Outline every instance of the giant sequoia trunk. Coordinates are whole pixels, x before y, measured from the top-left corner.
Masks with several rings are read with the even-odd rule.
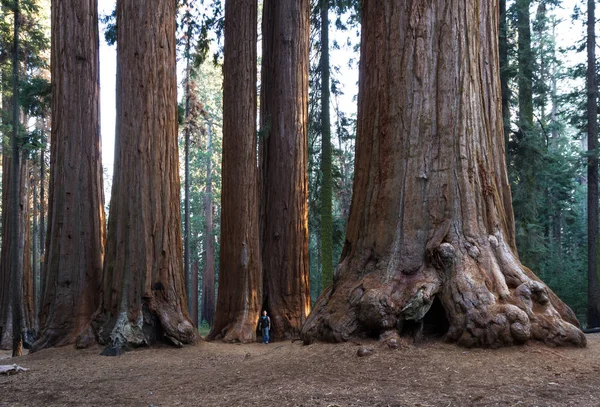
[[[170,0],[119,0],[117,4],[117,121],[115,147],[115,168],[110,208],[101,302],[95,321],[100,342],[116,348],[143,346],[158,340],[163,340],[178,346],[197,341],[197,333],[189,317],[183,276],[179,170],[177,136],[175,2]]]
[[[260,142],[262,257],[264,274],[265,302],[271,317],[274,338],[281,339],[298,336],[310,309],[310,299],[308,257],[308,186],[307,179],[308,121],[309,0],[265,0],[263,11],[263,47],[261,93],[261,137]]]
[[[555,296],[517,257],[511,197],[505,165],[498,54],[498,2],[485,0],[380,1],[366,0],[363,4],[356,169],[352,204],[346,242],[334,282],[319,299],[302,332],[305,342],[317,339],[342,341],[354,336],[381,335],[386,338],[408,331],[415,322],[431,323],[449,339],[463,346],[505,346],[534,339],[554,345],[585,345],[585,338],[572,311]]]
[[[257,0],[237,0],[225,2],[224,53],[223,136],[222,192],[221,196],[222,208],[219,286],[215,320],[207,339],[222,339],[229,342],[250,342],[256,340],[256,329],[261,305],[262,291],[258,212],[258,171],[256,161],[256,109],[257,105],[256,82]]]
[[[85,334],[84,339],[93,338],[88,331],[91,319],[99,304],[105,237],[105,221],[102,170],[100,152],[99,103],[99,49],[97,0],[54,0],[52,6],[52,79],[53,83],[52,102],[51,168],[45,281],[40,316],[41,335],[34,345],[33,350],[74,343],[80,334]]]

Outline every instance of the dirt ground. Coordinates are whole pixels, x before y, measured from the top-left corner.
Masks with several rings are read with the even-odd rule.
[[[30,371],[11,376],[0,376],[0,406],[298,406],[582,406],[600,406],[600,335],[588,335],[588,347],[584,349],[566,349],[548,348],[538,344],[497,350],[467,349],[437,342],[427,342],[417,346],[407,343],[396,350],[385,348],[377,342],[302,345],[298,342],[240,345],[205,343],[181,349],[158,347],[130,352],[118,357],[99,357],[100,348],[78,351],[71,347],[47,350],[17,359],[9,359],[6,352],[0,354],[0,364],[17,363]],[[374,348],[375,354],[365,357],[357,357],[359,346]]]

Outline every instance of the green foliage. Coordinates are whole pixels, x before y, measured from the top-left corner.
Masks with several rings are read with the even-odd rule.
[[[201,320],[203,321],[199,324],[198,329],[199,334],[203,337],[207,336],[210,331],[210,327],[211,328],[209,324],[206,320]]]
[[[205,205],[206,199],[211,199],[214,211],[212,237],[215,243],[215,273],[218,274],[218,263],[220,227],[221,164],[222,144],[222,75],[220,67],[216,67],[211,63],[206,61],[196,68],[192,67],[190,74],[190,115],[180,124],[180,150],[183,155],[184,134],[186,129],[190,132],[190,228],[191,233],[190,246],[190,263],[198,262],[199,275],[198,280],[201,287],[206,253],[205,241],[206,237],[206,228]],[[209,196],[207,190],[207,170],[209,161],[211,165],[211,178],[212,192]],[[201,306],[201,292],[199,292],[199,306]],[[181,197],[184,198],[182,174],[182,190]],[[184,204],[181,208],[183,220]],[[211,133],[209,149],[209,130]],[[185,159],[181,155],[180,162]],[[184,105],[183,101],[180,106]]]
[[[512,3],[508,11],[508,43],[510,63],[503,74],[509,78],[510,85],[514,90],[516,83],[523,84],[530,79],[532,95],[529,107],[522,99],[519,106],[524,110],[511,124],[507,155],[509,177],[512,189],[517,245],[521,261],[543,279],[577,314],[579,318],[585,318],[587,285],[585,180],[582,154],[578,140],[585,129],[585,119],[581,114],[585,109],[585,94],[580,87],[573,87],[565,94],[560,93],[561,83],[571,80],[569,74],[575,72],[585,75],[585,66],[566,67],[563,61],[566,57],[556,45],[556,1],[535,2],[536,13],[532,23],[531,50],[520,62],[529,65],[532,69],[517,71],[518,52],[516,47],[517,27],[517,12],[530,12],[529,8],[516,10],[517,1]],[[531,115],[531,123],[523,123],[523,118]],[[509,101],[515,110],[516,98]],[[529,2],[517,2],[520,6]],[[525,110],[533,108],[532,114]],[[529,79],[521,76],[530,75]]]
[[[49,80],[40,76],[35,76],[29,78],[21,83],[21,88],[19,94],[19,98],[20,104],[26,114],[31,117],[36,117],[43,118],[49,116],[51,101],[51,84]]]
[[[321,117],[321,85],[322,71],[319,64],[321,51],[320,36],[321,24],[319,2],[315,0],[311,2],[311,23],[312,29],[310,38],[311,60],[309,75],[309,158],[308,167],[309,189],[309,242],[311,299],[315,301],[324,288],[322,278],[322,263],[325,258],[331,259],[332,271],[337,266],[344,244],[346,225],[351,197],[354,160],[354,141],[356,130],[355,118],[349,116],[337,100],[344,94],[339,78],[341,74],[340,67],[334,63],[329,65],[331,103],[332,111],[330,115],[334,130],[331,134],[331,175],[331,194],[333,198],[331,210],[331,218],[332,253],[324,257],[322,251],[321,232],[323,203],[324,187],[328,188],[330,184],[325,184],[320,165],[323,151],[323,132]],[[334,27],[330,27],[331,49],[336,50],[341,47],[335,40],[336,34],[358,32],[358,1],[335,1],[330,3],[330,18],[334,14],[335,22]],[[358,49],[349,35],[345,45],[356,55]]]

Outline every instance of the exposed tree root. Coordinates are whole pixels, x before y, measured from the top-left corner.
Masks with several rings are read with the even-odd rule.
[[[381,261],[351,270],[348,262],[343,262],[338,269],[340,278],[318,301],[302,332],[302,337],[306,344],[316,340],[340,342],[359,336],[390,337],[389,330],[404,334],[408,322],[422,322],[437,296],[441,301],[449,327],[444,339],[466,347],[498,347],[524,343],[530,340],[540,341],[553,346],[585,346],[586,340],[572,311],[555,296],[553,292],[519,262],[499,234],[478,240],[451,244],[443,243],[429,253],[421,268],[412,273],[381,273],[389,264]],[[421,328],[416,327],[417,336]]]
[[[207,335],[206,340],[210,341],[213,340],[221,340],[228,343],[251,343],[256,342],[256,336],[257,322],[253,322],[243,316],[240,316],[231,323],[219,330],[214,329]]]
[[[179,347],[185,344],[195,344],[199,337],[194,327],[182,313],[182,310],[176,310],[166,304],[162,304],[156,301],[149,301],[143,303],[141,311],[132,318],[130,313],[124,311],[109,319],[106,314],[97,314],[92,323],[99,343],[108,347],[101,354],[107,356],[117,356],[125,351],[136,348],[151,345],[157,342],[162,342]],[[89,339],[82,335],[78,339],[78,344],[85,345]],[[152,304],[160,304],[160,306],[152,306]]]

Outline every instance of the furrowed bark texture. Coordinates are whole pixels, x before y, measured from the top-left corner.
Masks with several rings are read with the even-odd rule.
[[[257,145],[256,126],[256,84],[257,0],[239,0],[225,2],[224,52],[223,129],[223,140],[221,236],[219,287],[214,323],[207,339],[221,339],[227,342],[251,342],[256,340],[256,330],[262,299],[262,270],[259,238],[258,173],[256,154]]]
[[[447,324],[446,339],[464,346],[496,347],[537,340],[553,345],[585,345],[585,338],[572,311],[555,296],[529,269],[521,265],[516,254],[513,213],[505,162],[498,54],[498,3],[485,0],[381,1],[366,0],[362,4],[362,30],[357,147],[354,192],[346,243],[333,285],[321,296],[303,329],[303,339],[307,342],[317,339],[342,342],[354,336],[398,334],[411,321],[423,321],[435,317]],[[435,299],[439,300],[438,316],[429,314]]]
[[[115,348],[143,346],[160,339],[178,346],[196,342],[197,334],[189,316],[183,276],[179,165],[178,161],[175,48],[175,2],[167,0],[146,1],[140,0],[120,0],[117,4],[118,49],[117,86],[117,121],[115,147],[115,169],[111,199],[101,302],[94,324],[101,343],[108,343]]]
[[[32,350],[75,343],[79,335],[84,334],[87,343],[92,316],[99,306],[105,239],[106,239],[103,184],[101,160],[99,110],[99,45],[97,0],[54,0],[52,6],[52,120],[48,228],[46,247],[46,279],[40,315],[41,333]]]
[[[262,256],[264,277],[264,303],[269,312],[272,323],[272,334],[275,339],[287,339],[298,336],[302,326],[310,311],[310,299],[308,257],[308,183],[307,179],[308,147],[308,70],[309,40],[309,0],[266,0],[263,7],[263,47],[261,91],[261,136],[260,140]]]

